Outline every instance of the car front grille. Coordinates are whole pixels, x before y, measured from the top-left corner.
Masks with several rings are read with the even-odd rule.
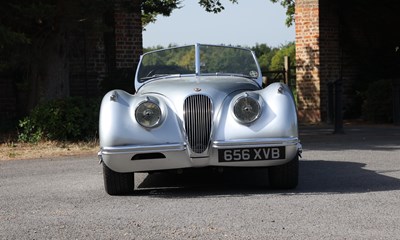
[[[190,146],[193,152],[198,153],[202,153],[206,151],[208,147],[210,139],[211,128],[212,124],[212,104],[210,98],[204,95],[194,95],[187,97],[184,103],[184,114],[185,128]]]

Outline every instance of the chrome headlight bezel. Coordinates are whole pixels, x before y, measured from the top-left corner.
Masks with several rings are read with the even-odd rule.
[[[148,98],[147,99],[143,101],[138,104],[135,110],[135,118],[137,123],[143,127],[147,129],[155,128],[159,126],[162,122],[162,116],[163,114],[159,103],[156,99],[152,99]]]
[[[251,94],[245,93],[245,94],[237,98],[234,103],[232,109],[233,115],[236,121],[242,124],[248,125],[256,121],[261,116],[262,110],[262,106],[259,100],[259,98],[258,94]]]

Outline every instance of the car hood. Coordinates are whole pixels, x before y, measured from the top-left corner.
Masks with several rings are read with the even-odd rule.
[[[207,77],[203,76],[198,76],[196,77],[193,76],[189,77],[182,77],[158,79],[150,82],[144,85],[138,90],[137,94],[142,94],[155,93],[163,95],[169,98],[180,96],[186,97],[195,94],[202,94],[207,95],[213,98],[216,96],[222,96],[224,97],[235,91],[243,91],[250,90],[252,91],[260,89],[260,88],[256,82],[248,78],[231,76],[211,76]]]
[[[255,81],[243,77],[229,76],[190,76],[179,77],[159,79],[146,83],[137,91],[137,95],[142,96],[151,95],[155,96],[160,95],[165,98],[167,98],[174,107],[178,115],[182,115],[181,111],[184,101],[188,96],[200,94],[210,97],[215,111],[217,111],[229,95],[233,94],[229,97],[233,97],[235,92],[240,93],[244,91],[253,91],[261,89]]]

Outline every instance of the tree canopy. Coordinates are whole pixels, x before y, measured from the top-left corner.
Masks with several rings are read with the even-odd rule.
[[[28,99],[29,104],[33,106],[43,97],[47,99],[67,95],[68,91],[67,87],[69,82],[69,59],[71,55],[71,46],[74,36],[89,36],[93,33],[104,33],[112,32],[114,26],[113,11],[116,1],[122,4],[122,8],[129,12],[141,11],[142,19],[142,26],[155,21],[157,15],[169,16],[174,9],[181,8],[184,0],[71,0],[9,0],[11,1],[0,1],[0,77],[12,79],[15,91],[20,93],[24,90],[24,95],[29,95]],[[223,0],[198,0],[198,4],[206,11],[213,13],[218,13],[224,10],[224,4],[228,3],[235,4],[241,2],[237,0],[226,0],[223,4]],[[279,3],[286,7],[289,14],[294,13],[290,9],[294,8],[294,0],[269,0],[275,3]],[[264,56],[266,67],[272,59]],[[95,47],[85,42],[89,48]]]
[[[1,1],[0,6],[0,72],[13,67],[19,68],[21,61],[26,62],[32,52],[32,46],[39,50],[46,42],[46,40],[55,35],[60,33],[60,29],[66,30],[71,29],[80,29],[83,25],[91,27],[84,27],[86,28],[102,27],[98,20],[101,19],[105,12],[112,8],[114,0],[92,0],[82,1],[74,0],[70,1],[60,0],[43,0],[39,1],[35,0],[17,0],[12,1]],[[182,0],[141,0],[142,22],[144,26],[149,23],[155,21],[157,15],[169,16],[173,10],[182,7]],[[218,13],[225,9],[220,0],[199,0],[198,4],[203,7],[207,12]],[[269,0],[275,3],[279,3],[287,9],[287,25],[291,25],[293,21],[294,7],[294,0]],[[238,3],[238,0],[227,0],[233,4]]]
[[[174,9],[181,8],[182,0],[142,0],[142,21],[144,26],[151,22],[156,22],[156,16],[160,14],[166,16],[170,16],[170,15]],[[280,3],[286,10],[287,19],[286,20],[286,25],[291,26],[294,20],[295,4],[295,0],[270,0],[271,2],[276,3]],[[220,0],[198,0],[199,5],[203,7],[207,12],[218,13],[225,9],[223,5]],[[237,4],[239,0],[230,0],[228,1],[234,4]]]
[[[263,71],[271,71],[282,70],[284,66],[284,56],[289,56],[291,66],[295,66],[295,42],[290,42],[277,47],[271,47],[264,43],[255,45],[250,48],[255,54],[262,70]],[[222,61],[220,57],[215,56],[222,53],[214,52],[210,55],[214,55],[208,61],[213,63],[211,65],[218,66],[218,61]],[[182,61],[186,61],[189,59],[184,56],[178,54],[174,54],[175,59],[171,58],[171,62]],[[145,48],[143,52],[147,52],[155,50],[164,49],[164,47],[160,46],[155,46],[153,47]],[[172,47],[178,47],[178,45],[174,45],[170,44],[167,48]],[[194,55],[194,53],[189,53],[190,57]],[[241,47],[249,48],[250,47],[244,46],[236,46]],[[181,63],[180,65],[186,65]],[[190,60],[194,61],[193,59]]]

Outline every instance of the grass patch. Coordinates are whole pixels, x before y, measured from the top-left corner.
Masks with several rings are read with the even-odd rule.
[[[58,141],[41,141],[37,143],[31,143],[17,142],[12,139],[4,140],[0,143],[0,160],[36,159],[47,158],[55,158],[65,156],[78,156],[82,155],[87,156],[92,156],[95,158],[99,149],[99,145],[98,140],[76,142]]]

